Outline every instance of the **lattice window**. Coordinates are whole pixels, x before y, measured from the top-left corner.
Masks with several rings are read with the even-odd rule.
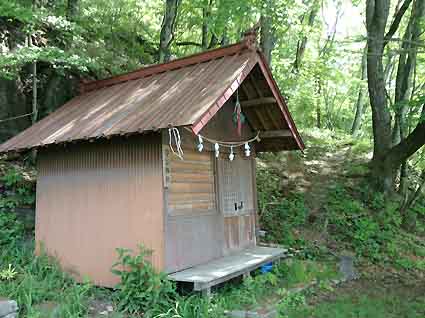
[[[225,215],[236,215],[246,213],[253,209],[252,167],[251,160],[247,159],[238,158],[233,161],[229,161],[228,159],[220,159],[218,165],[219,169],[220,187],[220,195],[221,207]]]

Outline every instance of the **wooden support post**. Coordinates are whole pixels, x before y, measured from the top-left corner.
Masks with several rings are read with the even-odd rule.
[[[212,297],[211,288],[212,287],[210,287],[203,289],[201,292],[203,297],[208,298],[206,299],[210,299]]]
[[[241,106],[244,107],[251,107],[265,105],[270,104],[274,104],[277,102],[275,98],[273,97],[261,97],[263,98],[254,99],[243,101],[241,101]]]

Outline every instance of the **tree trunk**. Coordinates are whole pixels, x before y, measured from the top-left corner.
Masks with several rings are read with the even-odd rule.
[[[416,189],[404,206],[403,205],[402,211],[403,213],[402,214],[411,207],[412,207],[420,196],[420,195],[423,191],[425,188],[425,171],[423,171],[419,179],[419,183]]]
[[[170,51],[170,46],[172,42],[174,36],[174,32],[175,24],[178,12],[179,0],[166,0],[165,7],[165,11],[162,23],[160,35],[159,56],[159,62],[161,63],[169,61],[171,56]]]
[[[300,68],[301,68],[302,62],[304,55],[308,39],[309,38],[305,35],[298,41],[297,46],[296,55],[295,59],[293,63],[293,68],[294,72],[299,72]],[[314,22],[320,7],[319,2],[320,1],[316,0],[313,3],[309,12],[308,20],[307,25],[310,29],[314,24]]]
[[[352,126],[351,133],[355,138],[358,134],[359,130],[361,126],[362,117],[364,112],[364,97],[365,93],[364,90],[363,83],[366,78],[367,70],[367,44],[364,49],[362,57],[361,70],[361,82],[359,86],[359,90],[356,103],[356,110],[355,115]]]
[[[79,0],[68,0],[67,5],[66,15],[68,20],[72,21],[78,16],[79,12]]]
[[[214,0],[209,0],[207,6],[202,8],[202,13],[203,17],[202,24],[202,32],[201,45],[203,49],[203,50],[207,50],[210,47],[214,45],[214,41],[218,42],[218,40],[214,40],[215,36],[213,34],[210,42],[208,39],[209,39],[209,20],[211,13],[212,1]]]
[[[402,42],[397,71],[395,91],[395,98],[394,102],[396,110],[395,122],[393,132],[393,144],[395,145],[406,138],[408,131],[407,115],[408,111],[408,102],[410,98],[413,82],[413,76],[415,71],[418,45],[417,44],[422,33],[421,22],[425,14],[425,2],[416,0],[413,4],[412,11]],[[408,185],[407,179],[408,175],[408,167],[406,162],[402,162],[400,170],[400,177],[399,192],[403,197],[407,197]]]
[[[272,26],[272,21],[270,16],[268,16],[262,15],[260,19],[261,33],[260,45],[263,53],[269,65],[271,65],[271,55],[273,48],[274,50],[275,42],[275,31]]]
[[[393,147],[387,152],[382,164],[387,167],[392,169],[392,170],[396,169],[411,156],[421,148],[425,145],[425,120],[420,120],[414,130],[404,139],[400,143]],[[422,110],[421,119],[425,118],[425,104]]]
[[[320,129],[322,126],[321,106],[321,100],[322,86],[321,79],[319,76],[316,80],[316,123],[316,127]]]
[[[387,193],[393,191],[393,170],[388,166],[383,164],[385,156],[391,148],[391,118],[386,96],[384,71],[382,62],[384,47],[385,32],[390,6],[390,0],[367,0],[366,9],[367,47],[368,46],[367,64],[368,86],[369,95],[372,113],[374,144],[374,149],[372,163],[372,181],[377,189]]]

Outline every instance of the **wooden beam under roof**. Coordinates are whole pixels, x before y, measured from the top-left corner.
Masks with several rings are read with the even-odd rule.
[[[260,138],[265,138],[263,139],[270,138],[289,137],[291,137],[293,136],[290,130],[289,129],[285,129],[283,130],[275,130],[261,131],[260,134]]]
[[[267,104],[272,104],[276,103],[276,99],[273,97],[261,97],[263,98],[254,99],[243,101],[240,102],[242,107],[250,107]]]

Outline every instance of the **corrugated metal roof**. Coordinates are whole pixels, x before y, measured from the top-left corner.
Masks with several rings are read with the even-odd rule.
[[[135,72],[109,79],[86,84],[86,93],[76,97],[54,112],[0,146],[0,152],[25,149],[72,141],[107,137],[156,130],[173,126],[192,126],[196,133],[220,108],[230,97],[256,64],[261,62],[260,54],[245,41],[235,45],[199,54],[167,63],[148,67]]]

